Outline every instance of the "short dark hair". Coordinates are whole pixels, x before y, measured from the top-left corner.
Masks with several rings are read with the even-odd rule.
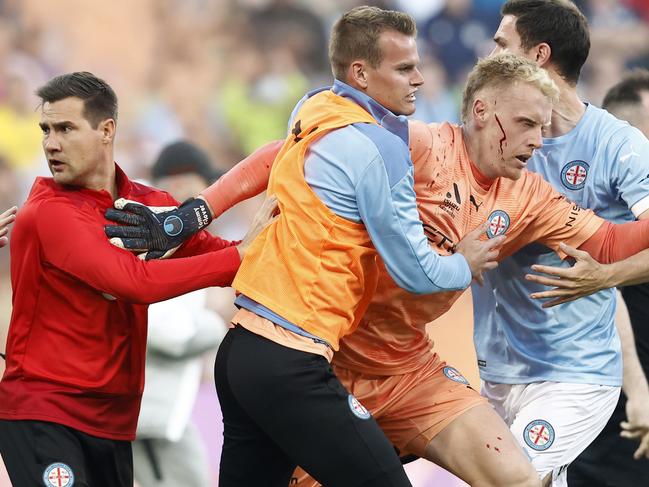
[[[54,77],[44,85],[37,89],[36,93],[43,103],[47,102],[52,103],[70,97],[80,98],[84,103],[83,115],[95,129],[101,121],[110,118],[117,120],[118,101],[114,91],[105,81],[88,72],[74,72]]]
[[[645,91],[649,92],[649,71],[639,68],[630,72],[622,78],[622,80],[609,89],[604,98],[602,107],[609,110],[613,107],[623,105],[636,105],[642,102],[641,92]]]
[[[344,14],[333,26],[329,46],[329,57],[333,73],[336,79],[344,81],[348,69],[352,61],[356,59],[364,59],[374,68],[380,65],[383,55],[378,43],[381,33],[387,30],[392,30],[413,37],[417,35],[416,23],[413,17],[406,13],[369,6],[361,6],[352,9]]]
[[[501,15],[511,15],[516,17],[516,29],[521,41],[523,49],[528,50],[541,43],[547,43],[551,49],[551,61],[561,76],[569,83],[576,84],[579,78],[581,70],[588,56],[590,48],[590,38],[588,24],[586,18],[573,2],[567,0],[508,0],[501,8]]]

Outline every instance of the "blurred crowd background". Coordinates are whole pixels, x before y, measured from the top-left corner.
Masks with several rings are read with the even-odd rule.
[[[207,151],[216,170],[224,171],[265,142],[284,137],[287,119],[296,101],[309,89],[332,83],[327,57],[327,43],[330,27],[343,11],[357,5],[368,4],[408,11],[418,20],[422,72],[426,81],[418,95],[416,118],[427,121],[457,121],[460,96],[465,76],[478,57],[488,54],[493,47],[492,37],[499,23],[502,0],[385,0],[381,1],[317,0],[114,0],[105,3],[94,0],[0,0],[0,210],[24,201],[35,175],[49,175],[41,147],[38,102],[33,91],[53,76],[70,71],[88,70],[110,82],[120,99],[116,159],[132,178],[148,179],[150,167],[162,147],[181,138],[193,142]],[[586,13],[591,25],[592,47],[579,90],[584,99],[599,106],[605,92],[628,67],[649,67],[649,2],[645,0],[578,0],[577,5]],[[251,203],[228,213],[211,228],[228,239],[242,237],[255,204]],[[4,344],[10,315],[9,252],[0,252],[0,343]],[[210,304],[227,320],[233,311],[231,290],[212,292]]]

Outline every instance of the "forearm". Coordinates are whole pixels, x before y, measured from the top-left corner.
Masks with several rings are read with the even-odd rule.
[[[34,226],[42,251],[42,259],[53,267],[85,283],[90,287],[128,302],[147,304],[168,299],[208,286],[230,286],[240,263],[240,258],[236,246],[190,258],[173,259],[161,261],[142,261],[129,252],[114,247],[105,239],[101,227],[88,222],[82,215],[65,205],[41,205],[40,212]],[[61,241],[61,235],[72,236],[65,241]]]
[[[241,161],[209,187],[202,191],[199,197],[207,202],[212,213],[212,217],[216,218],[226,211],[240,202],[257,195],[266,189],[273,163],[284,142],[284,140],[271,142],[263,146]]]
[[[416,196],[407,175],[391,188],[381,179],[386,171],[370,173],[371,167],[364,176],[356,194],[361,216],[376,248],[383,259],[389,273],[398,285],[410,292],[422,294],[444,291],[465,289],[471,282],[471,272],[466,259],[459,253],[452,256],[440,256],[431,248],[425,235],[416,205]]]
[[[149,304],[165,300],[203,288],[215,286],[223,287],[230,286],[240,264],[240,256],[235,246],[194,257],[156,261],[142,261],[128,254],[130,262],[114,262],[109,270],[100,265],[86,272],[75,265],[74,273],[83,281],[100,290],[125,301],[137,304]]]
[[[635,285],[647,282],[649,282],[649,248],[642,251],[623,260],[607,265],[603,266],[606,274],[606,279],[607,287],[615,287]]]

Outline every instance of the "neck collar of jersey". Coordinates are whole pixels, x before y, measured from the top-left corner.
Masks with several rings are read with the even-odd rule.
[[[349,99],[359,105],[371,115],[381,126],[401,139],[407,145],[409,144],[408,125],[408,118],[402,115],[396,115],[366,94],[339,80],[335,80],[331,90],[336,95]]]

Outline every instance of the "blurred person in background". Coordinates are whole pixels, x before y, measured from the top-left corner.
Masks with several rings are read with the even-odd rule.
[[[137,428],[137,439],[133,444],[134,474],[141,487],[170,487],[174,486],[207,487],[211,482],[207,452],[191,416],[202,375],[204,352],[215,351],[227,331],[226,323],[213,310],[206,308],[207,290],[202,289],[185,295],[151,305],[148,312],[147,354],[145,370],[145,385]],[[193,196],[220,176],[212,167],[208,156],[202,149],[186,141],[180,141],[164,147],[152,168],[152,182],[154,186],[166,191],[182,202]]]
[[[634,354],[625,355],[623,385],[623,392],[609,421],[596,439],[571,465],[568,471],[568,482],[571,487],[620,487],[644,485],[649,477],[649,395],[646,378],[649,374],[649,311],[649,283],[619,288],[624,301],[618,299],[617,325],[623,347],[633,347],[637,352],[637,361]],[[604,98],[603,107],[618,118],[627,121],[649,137],[649,70],[637,70],[628,74],[608,91]],[[626,391],[638,387],[645,391],[641,398],[636,394],[627,398]],[[620,435],[640,440],[640,444],[619,437]],[[628,430],[621,428],[621,423],[634,429]]]
[[[611,80],[619,78],[619,73],[626,69],[646,65],[649,61],[649,27],[646,22],[642,21],[637,10],[631,8],[631,4],[622,0],[588,0],[582,2],[590,23],[592,50],[598,54],[590,57],[584,68],[585,76],[584,81],[580,83],[580,91],[586,99],[593,101],[601,101],[610,86]]]
[[[294,58],[294,62],[299,66],[304,75],[313,80],[320,80],[326,83],[328,79],[329,69],[327,57],[327,28],[322,18],[314,13],[312,3],[295,0],[269,0],[251,8],[247,14],[257,48],[262,52],[271,53],[288,49]],[[276,34],[282,32],[281,37]]]
[[[14,170],[20,191],[20,200],[23,200],[35,175],[42,171],[41,135],[38,129],[39,115],[34,109],[37,102],[35,97],[29,92],[29,85],[23,75],[17,72],[5,72],[4,77],[6,93],[4,99],[0,100],[0,151],[9,166]]]
[[[485,15],[484,11],[476,9],[475,0],[446,0],[444,7],[440,12],[422,24],[421,37],[434,56],[439,59],[446,70],[450,84],[462,86],[467,74],[474,65],[476,57],[483,52],[490,39],[490,34],[498,24],[497,10],[491,10],[492,16]]]
[[[446,72],[437,58],[430,54],[424,56],[422,60],[421,69],[422,74],[427,81],[422,86],[417,94],[416,107],[416,118],[430,123],[435,122],[445,122],[456,123],[459,121],[458,110],[458,101],[460,95],[453,92],[449,87],[446,76]]]
[[[267,141],[281,138],[285,132],[287,119],[296,103],[308,88],[307,80],[301,72],[293,52],[285,45],[269,51],[261,51],[251,41],[242,38],[235,52],[230,53],[232,66],[219,94],[219,101],[224,118],[241,152],[247,155]]]

